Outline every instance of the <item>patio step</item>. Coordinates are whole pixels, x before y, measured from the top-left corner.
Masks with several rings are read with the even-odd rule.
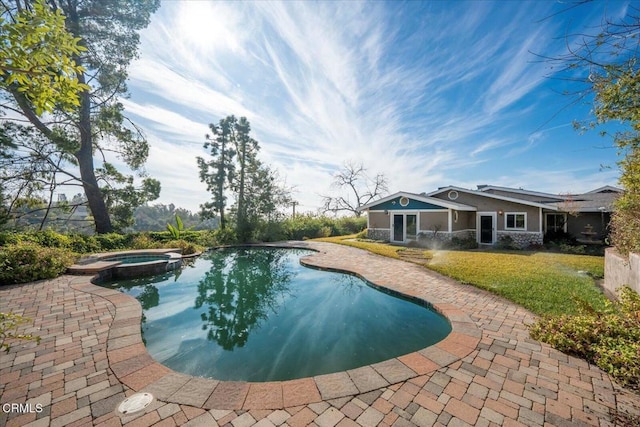
[[[425,257],[424,251],[425,253],[425,249],[412,248],[408,248],[397,252],[400,259],[406,261],[418,264],[427,264],[431,258]]]

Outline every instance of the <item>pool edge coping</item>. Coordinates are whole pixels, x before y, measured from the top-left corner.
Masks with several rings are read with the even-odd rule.
[[[68,284],[75,290],[91,294],[105,299],[114,305],[114,316],[109,331],[106,350],[110,368],[119,381],[135,392],[151,392],[159,401],[194,406],[206,409],[247,410],[279,409],[315,403],[338,398],[349,397],[386,387],[418,377],[448,366],[472,353],[476,348],[482,336],[482,332],[469,316],[453,304],[432,302],[413,292],[409,293],[380,284],[360,272],[322,264],[323,246],[332,244],[324,243],[315,248],[310,247],[314,242],[289,242],[276,244],[250,245],[257,246],[308,249],[316,252],[300,259],[303,265],[355,275],[377,287],[396,292],[409,298],[425,301],[448,320],[452,329],[448,336],[432,346],[384,361],[345,371],[292,380],[265,382],[224,381],[192,376],[176,372],[156,361],[149,354],[142,340],[141,327],[142,308],[138,300],[119,291],[92,284],[92,276],[75,276]]]

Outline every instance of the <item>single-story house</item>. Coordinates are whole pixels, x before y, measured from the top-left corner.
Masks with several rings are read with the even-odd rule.
[[[368,215],[368,234],[370,238],[405,244],[427,237],[440,239],[463,238],[474,238],[480,245],[493,245],[504,236],[509,236],[517,247],[524,247],[534,244],[542,244],[545,232],[564,231],[585,242],[601,242],[606,235],[613,203],[623,190],[609,185],[586,193],[561,195],[490,185],[479,185],[476,191],[454,186],[442,187],[432,192],[418,194],[406,192],[399,192],[375,201],[361,207]]]

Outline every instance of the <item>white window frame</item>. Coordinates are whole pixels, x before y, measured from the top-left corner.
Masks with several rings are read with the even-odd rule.
[[[505,230],[514,231],[526,231],[527,229],[527,213],[525,212],[505,212],[504,215],[504,228]],[[515,226],[517,222],[517,216],[519,215],[523,215],[524,217],[524,226],[522,227],[515,227]],[[510,215],[514,215],[514,227],[508,227],[508,216]]]

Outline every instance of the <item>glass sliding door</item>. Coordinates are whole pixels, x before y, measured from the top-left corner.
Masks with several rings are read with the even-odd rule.
[[[414,242],[417,238],[417,215],[413,214],[407,214],[406,217],[406,240],[408,241],[413,240]]]
[[[391,240],[394,242],[405,242],[417,239],[417,214],[393,214],[393,231]]]

